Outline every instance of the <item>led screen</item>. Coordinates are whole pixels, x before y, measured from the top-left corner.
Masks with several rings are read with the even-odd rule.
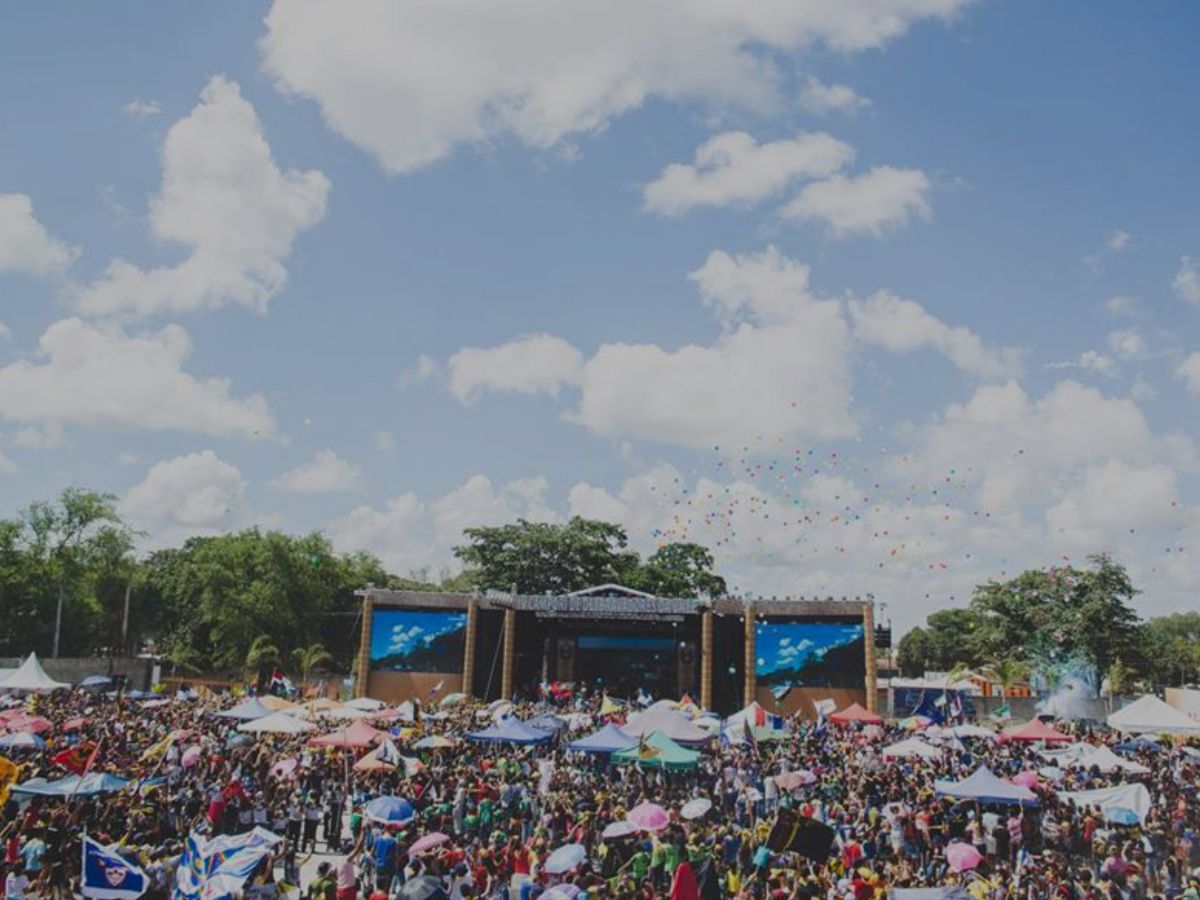
[[[370,659],[372,669],[387,671],[439,672],[456,673],[461,672],[467,616],[466,612],[376,609],[373,614],[371,634]]]
[[[767,622],[758,626],[756,640],[756,677],[760,684],[775,687],[861,687],[864,682],[865,655],[863,626],[860,622]]]

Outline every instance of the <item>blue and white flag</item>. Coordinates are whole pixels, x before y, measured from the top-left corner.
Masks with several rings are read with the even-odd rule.
[[[148,890],[149,882],[146,873],[139,867],[121,857],[112,848],[107,847],[84,835],[82,849],[81,893],[83,897],[99,900],[132,900],[141,896]]]

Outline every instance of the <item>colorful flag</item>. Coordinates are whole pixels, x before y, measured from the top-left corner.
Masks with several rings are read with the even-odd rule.
[[[99,900],[132,900],[143,895],[148,888],[149,882],[145,872],[137,866],[125,860],[111,847],[106,847],[84,835],[82,849],[81,892],[83,897]]]
[[[175,739],[175,734],[173,731],[161,740],[152,745],[144,751],[140,759],[143,762],[151,761],[165,754],[171,747]]]
[[[21,767],[5,757],[0,756],[0,808],[7,802],[11,788],[17,781]]]
[[[90,743],[83,743],[62,751],[49,758],[52,763],[76,775],[82,776],[86,774],[94,760],[94,754],[98,745]]]
[[[1011,718],[1011,708],[1010,704],[1006,702],[997,708],[994,712],[993,717],[1000,720],[1005,720]]]
[[[788,809],[780,809],[775,822],[767,838],[767,847],[777,852],[793,852],[812,860],[822,862],[828,859],[835,835],[834,829],[816,820],[798,814]]]
[[[758,746],[754,731],[747,718],[743,720],[743,736],[746,742],[750,747],[753,755],[757,756],[758,752]]]

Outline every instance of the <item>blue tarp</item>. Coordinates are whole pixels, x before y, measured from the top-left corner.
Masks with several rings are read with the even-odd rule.
[[[599,730],[585,737],[568,744],[568,749],[575,751],[591,753],[610,753],[628,749],[637,745],[638,739],[627,734],[614,724],[608,724]]]
[[[107,773],[91,773],[81,779],[75,774],[51,782],[39,777],[12,787],[13,794],[27,794],[56,797],[77,796],[89,796],[123,790],[131,783],[127,780]]]
[[[537,744],[549,741],[552,735],[544,731],[530,727],[527,723],[517,719],[504,719],[484,730],[467,734],[467,739],[474,742],[489,743]]]

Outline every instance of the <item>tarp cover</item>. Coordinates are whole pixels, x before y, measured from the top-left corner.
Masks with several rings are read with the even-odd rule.
[[[934,759],[938,758],[942,755],[939,749],[917,738],[910,738],[884,748],[881,755],[885,758],[911,758]]]
[[[56,681],[48,676],[42,667],[35,653],[31,653],[19,667],[0,682],[0,690],[16,690],[36,692],[46,692],[62,688],[69,688],[69,684]]]
[[[857,722],[869,724],[882,724],[882,719],[877,715],[869,711],[856,702],[846,708],[829,716],[830,721],[840,724],[847,724]]]
[[[505,719],[481,731],[467,734],[467,738],[472,741],[480,743],[490,743],[536,744],[548,741],[553,737],[547,732],[536,729],[517,719]]]
[[[256,697],[252,697],[231,708],[217,713],[218,716],[245,721],[249,721],[271,715],[273,711],[265,705]]]
[[[1025,805],[1036,805],[1038,801],[1037,796],[1028,789],[1003,781],[983,765],[971,775],[959,782],[935,780],[935,790],[937,794],[962,799],[972,799],[982,802],[1009,803],[1019,803]]]
[[[637,745],[639,739],[629,735],[613,724],[608,724],[597,731],[580,739],[568,744],[568,749],[575,751],[591,753],[611,753],[628,749]]]
[[[622,730],[636,738],[646,736],[657,731],[679,744],[688,745],[700,745],[712,740],[712,734],[697,725],[686,716],[676,710],[663,707],[650,709],[631,715]]]
[[[697,751],[684,748],[659,731],[651,733],[635,746],[628,749],[614,753],[611,758],[614,763],[635,763],[644,768],[659,768],[669,770],[687,769],[695,766],[702,755]]]
[[[1080,807],[1098,807],[1103,813],[1111,809],[1120,808],[1131,810],[1138,816],[1140,823],[1144,821],[1152,805],[1151,796],[1145,785],[1134,783],[1077,792],[1059,792],[1058,797],[1062,800],[1068,800]]]
[[[315,730],[315,726],[286,712],[276,712],[267,716],[242,723],[238,727],[238,731],[258,733],[298,734]]]
[[[1131,733],[1151,733],[1192,735],[1200,733],[1200,723],[1192,719],[1185,713],[1169,705],[1153,695],[1146,695],[1107,717],[1107,725],[1116,730]]]

